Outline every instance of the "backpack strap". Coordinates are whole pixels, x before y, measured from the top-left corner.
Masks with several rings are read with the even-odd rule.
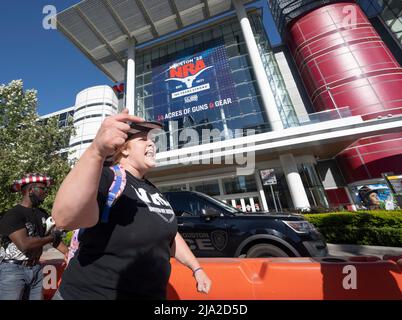
[[[79,247],[79,239],[78,241],[79,234],[82,234],[85,229],[77,229],[73,231],[73,234],[71,238],[70,243],[68,250],[69,250],[68,253],[67,263],[66,264],[68,265],[70,261],[74,256]]]
[[[113,205],[120,196],[125,188],[126,182],[126,175],[124,169],[119,165],[117,164],[109,168],[114,172],[114,178],[113,182],[110,187],[105,206],[102,213],[101,220],[102,223],[107,223],[109,219],[110,210]]]

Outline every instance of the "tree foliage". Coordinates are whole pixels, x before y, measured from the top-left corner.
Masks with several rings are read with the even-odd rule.
[[[25,173],[36,172],[48,174],[55,180],[55,184],[51,188],[43,206],[49,213],[59,186],[71,167],[66,158],[62,156],[62,151],[68,144],[69,138],[73,131],[71,120],[67,127],[59,128],[57,117],[42,120],[37,113],[37,92],[33,90],[24,90],[22,80],[15,80],[6,85],[0,85],[0,215],[20,201],[21,193],[11,193],[10,188],[14,180],[21,178]]]

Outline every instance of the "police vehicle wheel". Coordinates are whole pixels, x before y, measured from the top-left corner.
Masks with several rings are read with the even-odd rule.
[[[257,244],[250,248],[247,253],[247,257],[250,258],[271,257],[286,257],[289,255],[281,249],[273,245],[267,244]]]

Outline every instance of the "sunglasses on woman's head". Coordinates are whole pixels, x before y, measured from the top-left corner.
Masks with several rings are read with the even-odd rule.
[[[148,132],[154,129],[162,129],[163,127],[164,126],[160,123],[155,121],[148,121],[144,122],[139,122],[141,123],[133,122],[129,123],[130,127],[128,134],[131,135],[141,132]]]

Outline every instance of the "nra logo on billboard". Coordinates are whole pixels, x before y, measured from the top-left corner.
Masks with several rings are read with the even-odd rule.
[[[238,105],[238,101],[225,46],[218,41],[203,51],[199,51],[200,48],[196,47],[188,48],[177,53],[172,59],[161,63],[160,59],[152,62],[152,88],[154,93],[152,97],[153,109],[153,117],[159,121],[177,119],[191,117],[195,119],[193,122],[205,121],[209,119],[215,119],[221,117],[224,111],[216,111],[212,109],[232,107]]]
[[[173,99],[180,97],[198,92],[210,89],[210,84],[206,82],[203,72],[213,67],[211,66],[207,66],[202,56],[198,56],[187,60],[182,61],[178,63],[174,63],[169,69],[169,78],[164,81],[175,81],[179,83],[174,89],[179,90],[171,94]]]

